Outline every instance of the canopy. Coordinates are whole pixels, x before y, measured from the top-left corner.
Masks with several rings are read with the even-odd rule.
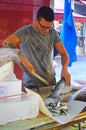
[[[58,21],[63,20],[63,17],[64,13],[63,9],[54,9],[55,16],[55,20],[60,20]],[[74,20],[76,22],[86,22],[86,16],[81,15],[73,12]]]

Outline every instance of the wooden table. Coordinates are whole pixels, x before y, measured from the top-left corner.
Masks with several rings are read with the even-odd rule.
[[[0,130],[33,130],[31,129],[36,130],[61,130],[61,129],[72,125],[77,123],[78,124],[83,121],[86,121],[86,110],[84,111],[83,111],[75,118],[68,123],[66,124],[61,124],[57,122],[56,122],[48,117],[41,113],[40,113],[38,117],[31,119],[25,120],[21,121],[23,120],[16,121],[9,123],[4,126],[0,126]],[[79,130],[80,130],[80,126],[79,125]]]

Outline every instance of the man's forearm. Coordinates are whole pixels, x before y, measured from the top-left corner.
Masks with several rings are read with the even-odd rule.
[[[69,59],[69,58],[68,54],[64,54],[66,55],[63,55],[61,61],[62,59],[62,64],[63,68],[68,69]]]
[[[4,45],[2,46],[13,48],[14,45],[14,48],[17,44],[18,42],[19,44],[20,40],[17,36],[18,35],[13,34],[11,35],[4,40],[2,44]]]

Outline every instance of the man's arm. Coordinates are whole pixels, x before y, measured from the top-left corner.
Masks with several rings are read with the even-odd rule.
[[[71,82],[71,77],[68,71],[68,69],[69,57],[67,52],[64,46],[60,40],[59,42],[55,44],[55,47],[58,52],[61,56],[62,64],[62,68],[61,77],[64,77],[66,82],[66,85],[69,86],[70,86]]]
[[[7,47],[16,49],[16,46],[20,41],[19,37],[15,34],[13,34],[11,35],[4,40],[3,43],[2,43],[4,47]],[[25,66],[30,73],[33,73],[34,71],[34,67],[33,66],[21,52],[19,52],[18,56],[20,60],[18,61],[21,61],[24,66]]]
[[[16,46],[20,41],[19,37],[15,34],[12,34],[6,38],[3,42],[4,43],[2,43],[4,47],[9,47],[9,44],[13,44],[13,46]]]

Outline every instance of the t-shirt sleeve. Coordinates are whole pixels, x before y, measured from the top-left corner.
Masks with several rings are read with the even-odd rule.
[[[56,30],[54,28],[52,31],[52,37],[53,43],[54,45],[60,41],[61,41],[60,37]]]
[[[27,39],[27,35],[29,37],[28,33],[27,26],[23,26],[25,27],[22,27],[15,31],[14,34],[15,34],[19,37],[21,42],[25,42]]]

